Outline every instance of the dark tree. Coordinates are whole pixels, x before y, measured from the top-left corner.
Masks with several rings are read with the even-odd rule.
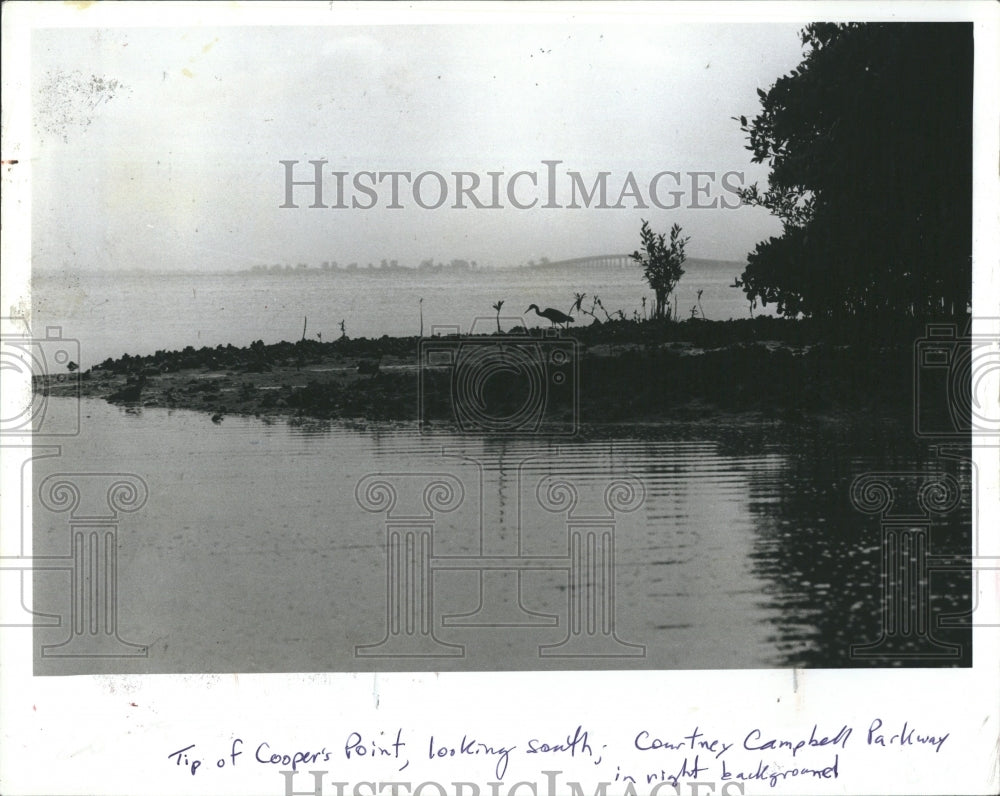
[[[783,235],[758,244],[740,281],[748,299],[777,304],[779,313],[836,317],[851,315],[925,316],[964,313],[971,301],[973,32],[971,23],[816,23],[800,33],[806,52],[802,63],[765,92],[758,89],[762,110],[754,119],[739,118],[755,162],[771,166],[768,189],[761,191],[755,183],[741,193],[746,203],[767,208],[783,221]]]

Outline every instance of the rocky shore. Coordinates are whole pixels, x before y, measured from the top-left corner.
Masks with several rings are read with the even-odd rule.
[[[227,414],[276,415],[301,418],[455,422],[456,389],[468,400],[481,401],[485,417],[512,417],[526,404],[525,389],[543,389],[545,421],[561,425],[572,419],[585,424],[711,419],[718,412],[754,413],[766,417],[795,418],[807,415],[903,416],[912,411],[912,337],[898,332],[873,337],[869,328],[853,333],[812,322],[759,318],[746,321],[661,323],[623,321],[561,331],[525,330],[502,337],[341,339],[330,343],[311,340],[182,350],[109,359],[83,373],[36,379],[35,390],[55,395],[81,394],[124,405],[186,408],[207,412],[220,422]],[[477,352],[494,361],[476,387],[456,382],[456,368],[426,355],[428,344],[438,351]],[[497,343],[507,341],[511,360],[497,365]],[[558,349],[562,351],[555,366],[546,357]],[[466,359],[464,367],[471,372],[482,365]],[[872,339],[907,341],[872,345]]]

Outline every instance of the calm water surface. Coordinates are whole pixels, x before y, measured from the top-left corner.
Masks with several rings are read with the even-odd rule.
[[[493,303],[504,299],[500,323],[506,331],[519,324],[548,325],[547,321],[525,311],[530,303],[570,311],[576,291],[588,294],[583,308],[589,309],[596,293],[611,314],[621,309],[629,318],[643,311],[642,298],[653,299],[638,267],[629,269],[566,271],[501,270],[463,273],[398,273],[390,277],[356,273],[327,273],[315,270],[297,274],[115,274],[37,275],[32,284],[32,326],[40,336],[47,326],[62,326],[63,335],[80,341],[80,364],[85,368],[121,354],[146,355],[156,351],[231,344],[243,347],[260,338],[267,344],[302,338],[303,318],[308,318],[307,335],[333,341],[340,336],[340,320],[351,338],[418,335],[422,310],[426,335],[439,326],[492,333],[497,328]],[[702,289],[701,305],[706,317],[713,320],[750,317],[743,292],[730,286],[742,268],[732,263],[690,267],[677,286],[678,316],[688,317]],[[590,318],[575,312],[578,326],[592,323]]]
[[[868,471],[937,472],[943,465],[899,428],[814,424],[812,428],[724,423],[593,430],[573,440],[464,437],[444,432],[423,436],[412,426],[303,425],[228,416],[219,425],[197,412],[148,408],[129,411],[92,399],[83,401],[81,436],[66,441],[61,456],[35,460],[34,484],[55,472],[132,472],[149,484],[147,505],[122,519],[118,542],[120,637],[150,647],[146,660],[35,660],[38,674],[92,671],[153,672],[698,668],[871,665],[850,659],[849,645],[873,641],[879,636],[881,539],[877,518],[852,509],[848,492],[855,477]],[[465,645],[464,658],[358,658],[356,647],[378,642],[386,635],[387,576],[385,512],[366,511],[355,491],[369,473],[398,485],[394,519],[419,514],[421,484],[444,478],[461,484],[461,504],[433,518],[433,553],[435,557],[567,556],[569,526],[584,527],[590,517],[609,516],[604,491],[616,479],[640,485],[627,509],[614,515],[614,632],[621,641],[646,647],[643,656],[540,658],[539,649],[565,640],[572,589],[565,571],[439,569],[431,576],[433,633],[442,644]],[[35,504],[35,555],[65,555],[70,545],[66,518]],[[35,576],[35,609],[66,616],[69,609],[68,573],[44,572]],[[938,520],[932,541],[938,553],[969,549],[967,505]],[[967,578],[934,575],[934,618],[967,610]],[[545,489],[554,479],[572,483],[579,500],[572,516],[543,505]],[[970,639],[964,630],[943,630],[936,637],[967,646],[959,665],[971,664]],[[36,645],[60,643],[66,627],[36,630]],[[71,411],[71,401],[53,399],[50,411]]]

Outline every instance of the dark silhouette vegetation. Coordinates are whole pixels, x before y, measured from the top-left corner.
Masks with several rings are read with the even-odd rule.
[[[659,320],[670,317],[669,298],[679,280],[684,273],[683,265],[686,259],[685,247],[690,238],[681,236],[681,227],[675,223],[671,228],[668,242],[664,233],[654,233],[647,220],[642,220],[640,235],[643,249],[634,252],[629,256],[643,268],[643,275],[655,297],[652,318]]]
[[[917,339],[924,329],[916,320],[901,336],[899,324],[847,323],[825,319],[795,320],[759,317],[735,321],[648,321],[615,319],[558,333],[578,342],[580,421],[585,424],[685,420],[712,421],[718,411],[751,413],[789,419],[819,415],[871,414],[904,418],[912,417],[913,345],[894,341]],[[113,402],[196,409],[213,414],[267,414],[329,419],[416,420],[418,409],[418,336],[402,338],[315,340],[266,344],[259,340],[244,348],[229,345],[109,359],[81,375],[82,394],[104,397]],[[444,367],[424,371],[425,416],[448,424],[451,420],[452,371]],[[513,378],[491,399],[498,411],[517,408],[524,399],[523,384]],[[543,341],[552,330],[519,328],[509,333]],[[51,384],[50,394],[59,394],[59,385]]]
[[[768,209],[783,222],[783,234],[758,243],[739,282],[749,300],[776,306],[781,315],[843,318],[853,316],[939,317],[964,316],[971,301],[973,30],[971,23],[816,23],[801,32],[805,55],[801,64],[766,90],[758,89],[761,110],[754,118],[738,117],[754,162],[771,166],[768,188],[750,185],[742,191],[743,202]]]

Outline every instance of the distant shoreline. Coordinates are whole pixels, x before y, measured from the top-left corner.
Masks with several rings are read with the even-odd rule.
[[[105,269],[100,268],[71,270],[36,267],[32,269],[32,277],[51,280],[72,278],[84,275],[114,278],[124,276],[138,277],[145,276],[167,277],[254,276],[346,276],[350,275],[385,276],[404,274],[418,276],[458,273],[488,273],[506,275],[557,270],[576,271],[583,275],[601,271],[601,269],[580,268],[574,264],[580,257],[568,260],[552,261],[545,260],[533,264],[507,265],[477,264],[471,268],[472,260],[464,265],[455,265],[453,261],[430,266],[389,264],[385,267],[372,263],[356,264],[351,269],[350,263],[327,267],[306,263],[271,265],[260,264],[246,268],[200,270],[195,268],[162,269],[125,268]],[[746,267],[746,261],[690,257],[684,262],[687,270],[711,268],[731,268],[736,275]],[[609,267],[603,270],[614,272],[623,269],[616,267]],[[636,274],[640,273],[639,266],[635,264]]]
[[[812,418],[913,417],[913,341],[924,327],[913,322],[880,333],[865,325],[850,332],[829,323],[762,318],[752,320],[661,322],[616,321],[559,332],[532,329],[529,333],[442,338],[392,337],[289,342],[181,350],[109,359],[74,378],[37,378],[35,391],[58,396],[84,395],[123,405],[190,409],[208,413],[220,422],[227,414],[372,421],[422,421],[446,428],[456,424],[453,370],[418,362],[421,346],[488,347],[500,340],[527,347],[529,371],[538,352],[561,346],[572,358],[561,365],[566,377],[579,380],[575,401],[571,385],[558,389],[547,385],[552,365],[542,364],[540,383],[549,391],[539,431],[586,425],[709,421],[724,414],[795,421]],[[487,399],[487,416],[514,417],[525,402],[526,375],[502,368]]]

